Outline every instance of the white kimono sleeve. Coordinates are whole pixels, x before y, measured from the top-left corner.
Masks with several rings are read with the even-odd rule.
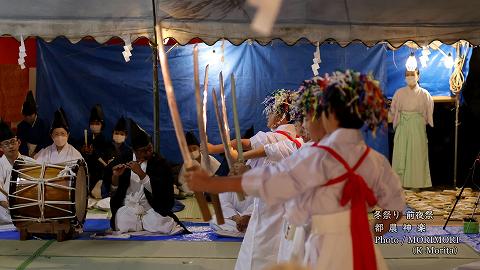
[[[48,156],[49,147],[48,147],[41,149],[34,157],[34,158],[38,163],[42,163],[45,162]]]
[[[218,170],[221,165],[221,164],[217,159],[210,155],[209,154],[211,169],[212,169],[212,173],[214,173]]]
[[[8,174],[5,172],[5,168],[1,168],[0,171],[0,188],[1,188],[6,192],[8,192],[9,188],[9,187],[6,186],[9,185],[9,179],[7,179]],[[0,201],[8,201],[8,200],[7,196],[0,192]]]
[[[150,192],[152,192],[152,190],[149,176],[147,174],[143,180],[140,180],[140,181],[143,185],[145,189],[146,189]]]
[[[4,194],[0,192],[0,201],[8,201],[8,199]]]
[[[433,119],[434,102],[432,97],[431,96],[428,92],[425,93],[424,106],[425,110],[424,112],[424,116],[426,123],[432,127],[434,126]]]
[[[267,144],[269,140],[268,136],[269,135],[265,132],[260,131],[252,137],[250,138],[251,148],[254,149],[255,149],[263,145]]]
[[[225,218],[230,218],[234,216],[239,214],[239,213],[235,208],[235,199],[236,193],[228,192],[227,193],[223,193],[219,194],[219,197],[223,214]]]
[[[289,156],[295,151],[298,150],[296,146],[292,141],[288,140],[284,140],[276,143],[270,144],[265,145],[264,147],[266,155],[269,160],[277,162]]]
[[[242,186],[245,192],[249,195],[260,197],[267,205],[271,206],[279,204],[284,202],[291,198],[296,196],[325,183],[329,179],[325,179],[325,174],[320,172],[326,171],[325,168],[319,168],[318,165],[323,163],[319,161],[325,157],[326,152],[320,151],[306,155],[301,153],[310,150],[308,149],[297,151],[287,158],[277,163],[268,166],[255,168],[249,171],[242,176]],[[308,175],[311,177],[304,177]]]
[[[187,182],[185,178],[186,169],[185,164],[183,164],[180,170],[178,177],[178,181],[182,186],[183,191],[186,192],[191,192],[189,188],[188,187]],[[199,164],[196,160],[192,160],[192,166],[199,166],[202,164]]]
[[[248,197],[244,199],[247,200],[251,201],[251,202],[246,209],[241,212],[240,215],[243,216],[250,215],[251,217],[254,207],[254,203],[253,199],[254,198]]]
[[[397,89],[392,100],[389,112],[388,113],[390,118],[392,119],[394,129],[397,126],[398,122],[399,107],[398,102],[399,104],[398,97],[399,89]]]
[[[381,171],[380,178],[376,182],[372,188],[377,199],[377,205],[384,209],[389,210],[403,211],[406,206],[405,200],[404,193],[399,176],[394,172],[386,158],[382,157],[384,161],[379,163],[381,167],[380,169]]]
[[[209,173],[210,175],[214,175],[219,168],[221,164],[218,160],[213,157],[214,156],[209,155],[208,158],[209,158],[210,166],[211,171]],[[204,164],[203,160],[203,156],[201,159],[201,164],[200,164],[202,168],[206,170],[206,164]]]

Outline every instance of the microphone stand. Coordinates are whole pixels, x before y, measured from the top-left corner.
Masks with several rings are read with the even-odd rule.
[[[469,173],[464,182],[461,189],[459,194],[456,196],[456,200],[443,227],[444,231],[446,227],[451,218],[452,215],[456,207],[456,206],[460,200],[463,192],[464,192],[465,187],[470,176],[473,182],[474,170],[475,172],[476,163],[480,161],[480,152],[479,152],[476,157],[473,163],[471,168],[469,169]]]

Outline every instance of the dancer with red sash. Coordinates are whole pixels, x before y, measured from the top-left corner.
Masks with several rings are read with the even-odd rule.
[[[228,191],[238,192],[243,191],[250,195],[259,197],[269,206],[279,205],[293,199],[299,209],[303,208],[311,227],[311,232],[305,243],[304,263],[314,269],[352,269],[356,270],[387,269],[386,264],[381,254],[375,249],[368,223],[367,211],[375,204],[386,210],[402,211],[405,207],[405,200],[398,175],[392,169],[387,159],[375,150],[368,148],[363,139],[360,128],[366,125],[375,134],[378,127],[385,124],[387,112],[379,83],[369,76],[350,71],[333,73],[317,80],[324,91],[322,97],[318,102],[323,107],[321,117],[312,115],[313,108],[305,110],[310,133],[314,135],[321,121],[328,135],[319,144],[309,147],[303,147],[287,158],[271,166],[253,169],[241,176],[214,179],[198,168],[190,173],[188,183],[191,189],[216,193]],[[395,218],[389,222],[396,222]]]

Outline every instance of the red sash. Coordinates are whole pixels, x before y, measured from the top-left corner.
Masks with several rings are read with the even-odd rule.
[[[291,137],[287,132],[283,131],[276,131],[274,132],[282,135],[285,136],[285,137],[296,145],[297,149],[301,147],[301,143],[297,140]]]
[[[315,143],[313,146],[325,150],[344,166],[347,172],[335,178],[329,180],[324,186],[330,186],[345,181],[342,196],[339,203],[344,206],[351,201],[351,222],[350,226],[352,242],[354,270],[376,270],[377,268],[374,247],[372,237],[369,226],[366,203],[370,206],[374,206],[377,202],[376,198],[372,191],[367,185],[363,177],[355,172],[363,162],[370,151],[369,146],[365,151],[353,168],[332,148]]]

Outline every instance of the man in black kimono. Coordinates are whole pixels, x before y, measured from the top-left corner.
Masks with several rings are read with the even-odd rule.
[[[109,145],[109,144],[102,132],[105,127],[104,116],[102,108],[100,104],[96,104],[91,110],[89,121],[90,134],[88,134],[86,143],[81,148],[81,153],[87,164],[89,172],[89,190],[94,197],[101,198],[101,187],[102,183],[98,181],[103,179],[104,170],[107,165],[108,160],[105,160],[105,152]],[[95,189],[95,191],[91,190]]]
[[[46,121],[41,118],[37,116],[37,107],[32,91],[29,91],[23,104],[22,109],[22,114],[24,118],[17,126],[17,137],[20,139],[21,143],[19,151],[22,155],[32,157],[42,149],[45,147],[49,146],[52,142],[50,138],[49,129],[50,128]]]
[[[128,136],[127,122],[125,118],[121,117],[117,122],[115,126],[113,131],[112,142],[109,146],[106,151],[105,158],[108,165],[107,166],[104,171],[104,174],[101,191],[102,198],[106,198],[111,196],[111,187],[112,169],[114,164],[113,160],[121,158],[123,156],[131,157],[133,153],[131,148],[125,142]]]
[[[174,204],[173,178],[172,173],[165,159],[153,151],[153,146],[150,140],[150,136],[132,120],[130,120],[130,133],[133,151],[133,155],[121,157],[115,161],[116,165],[113,168],[112,184],[118,187],[111,199],[110,204],[112,213],[111,224],[112,229],[124,232],[144,230],[166,234],[174,234],[181,231],[188,232],[188,231],[171,210]]]

